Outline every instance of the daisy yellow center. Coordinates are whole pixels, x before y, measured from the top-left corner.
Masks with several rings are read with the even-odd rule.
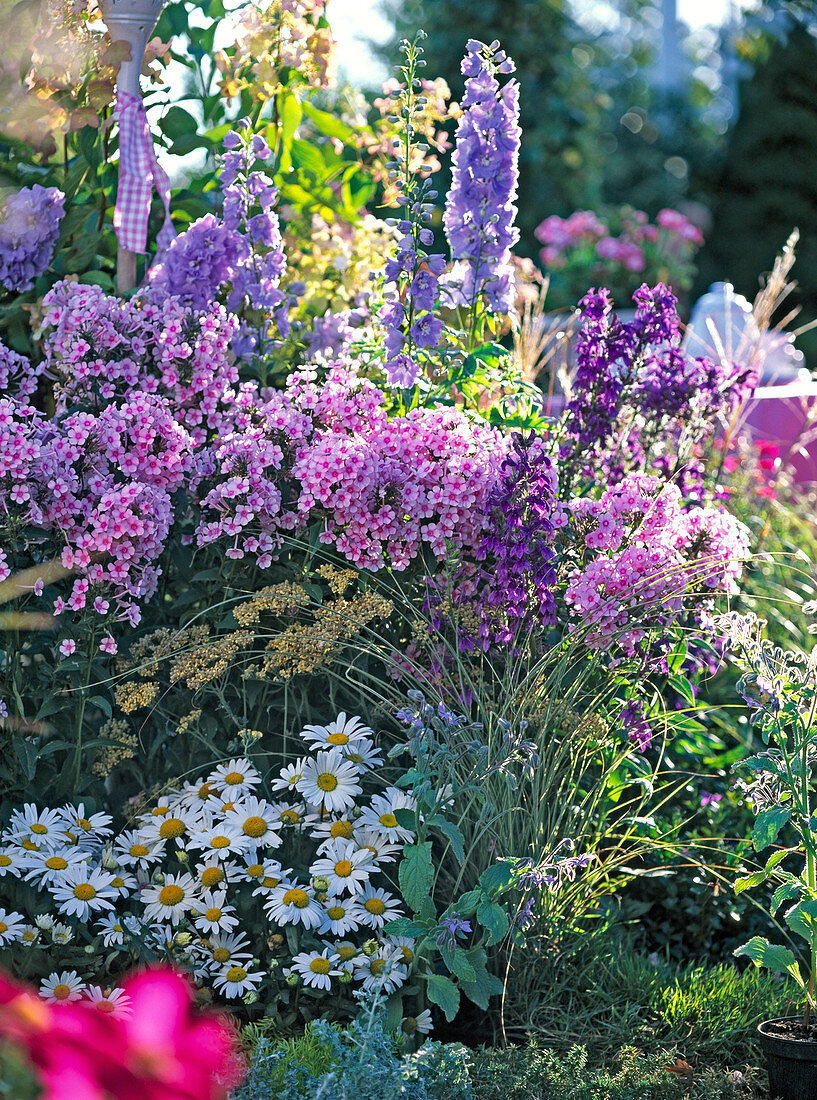
[[[27,850],[32,851],[40,851],[40,846],[30,840],[27,840],[22,843],[21,847]]]
[[[208,867],[201,874],[200,880],[205,887],[211,887],[222,881],[224,877],[223,871],[217,867]]]
[[[346,754],[346,759],[353,763],[359,764],[363,762],[363,756],[357,753],[350,752]]]
[[[220,921],[222,914],[222,910],[217,907],[210,907],[205,912],[205,917],[209,922]]]
[[[264,872],[263,864],[255,864],[247,867],[246,870],[247,875],[252,878],[260,878]]]
[[[222,947],[218,947],[213,950],[212,954],[214,961],[221,963],[228,961],[230,954],[229,949]]]
[[[294,888],[285,892],[283,899],[284,905],[292,905],[299,909],[307,908],[309,901],[309,897],[305,890]]]
[[[37,835],[42,835],[46,834],[48,830],[46,826],[38,822],[31,825],[31,832]]]
[[[100,1012],[107,1013],[113,1013],[115,1009],[114,1003],[107,999],[102,999],[96,1003],[96,1007]]]
[[[71,988],[67,984],[59,983],[53,987],[53,997],[58,1000],[63,1000],[68,999],[71,995]]]
[[[231,801],[227,801],[222,804],[221,809],[223,813],[231,812],[235,811],[235,803]]]
[[[380,815],[379,820],[381,824],[388,828],[395,828],[398,823],[396,817],[393,813],[385,813]]]
[[[244,775],[237,771],[231,771],[224,776],[224,783],[227,785],[234,786],[239,785],[244,782]]]
[[[211,847],[215,849],[222,849],[230,846],[230,839],[223,835],[217,835],[212,838],[211,843]]]
[[[374,897],[366,900],[363,907],[370,913],[374,915],[382,915],[385,911],[386,907],[384,902],[379,898]]]
[[[310,961],[309,966],[311,971],[317,974],[328,974],[331,969],[331,965],[330,961],[322,957],[318,957]]]
[[[370,963],[370,974],[378,976],[384,973],[386,963],[384,959],[372,959]]]
[[[125,886],[124,879],[116,875],[112,880],[111,885],[115,888],[119,889]]]
[[[352,872],[352,863],[348,860],[340,860],[335,865],[335,873],[337,877],[345,878],[350,876]]]
[[[11,865],[12,861],[10,857],[4,854],[0,854],[0,867],[7,867]]]
[[[246,970],[241,967],[232,967],[227,971],[226,976],[227,981],[232,982],[243,982],[247,976]]]
[[[329,918],[334,921],[341,920],[345,915],[345,909],[341,906],[332,906],[327,911]]]
[[[327,743],[334,745],[345,745],[349,743],[349,738],[344,732],[335,732],[327,736]]]
[[[322,791],[329,792],[334,791],[338,785],[338,779],[333,773],[323,773],[317,777],[317,785]]]
[[[342,962],[354,957],[357,953],[357,950],[353,945],[338,947],[338,954]]]
[[[411,1017],[404,1018],[402,1025],[402,1029],[405,1034],[412,1035],[417,1031],[417,1023],[415,1018]]]
[[[169,839],[181,836],[186,830],[186,824],[180,819],[172,817],[162,823],[159,829],[159,835],[164,839]]]
[[[76,823],[81,827],[83,831],[88,832],[91,828],[91,822],[86,818],[79,818]]]
[[[353,827],[351,823],[347,821],[338,821],[333,823],[330,829],[330,836],[334,838],[352,839],[354,832]]]
[[[250,837],[259,837],[266,833],[268,826],[262,817],[258,816],[252,816],[247,818],[243,825],[243,830],[244,834]]]
[[[170,807],[166,806],[157,806],[152,812],[152,816],[158,816],[162,817],[167,815],[170,811]]]
[[[88,901],[94,898],[97,892],[91,884],[86,883],[84,884],[78,884],[73,891],[75,897],[79,900],[84,901]]]
[[[63,857],[55,856],[51,856],[45,862],[45,866],[51,870],[63,870],[68,867],[68,862]]]
[[[23,942],[33,942],[36,938],[37,933],[30,930],[24,932],[22,938]]]
[[[129,855],[136,857],[142,857],[148,855],[149,850],[146,846],[139,843],[135,843],[129,847]]]
[[[0,936],[4,935],[8,930],[8,925],[0,919]]]
[[[413,952],[410,948],[406,946],[402,946],[400,949],[403,961],[409,964],[413,961],[414,956]]]
[[[172,884],[163,887],[159,894],[158,899],[161,904],[167,906],[173,906],[179,903],[183,900],[185,895],[183,889],[177,885]]]
[[[302,773],[293,773],[287,781],[290,787],[294,787],[302,778]]]
[[[262,881],[262,885],[266,888],[274,888],[279,884],[280,880],[273,876],[265,876]]]
[[[206,782],[197,790],[197,796],[200,800],[205,801],[215,793],[215,789],[212,783]]]
[[[300,815],[298,811],[290,809],[283,811],[280,815],[280,819],[285,822],[291,824],[296,824],[300,819]]]
[[[72,832],[68,831],[63,834],[67,843],[75,847],[78,843],[78,837]]]
[[[117,933],[123,933],[123,926],[117,923],[113,925],[111,930]]]

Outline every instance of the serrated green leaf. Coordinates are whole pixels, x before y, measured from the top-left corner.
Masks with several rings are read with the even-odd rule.
[[[734,950],[733,955],[737,957],[746,957],[752,960],[757,967],[763,967],[777,973],[788,973],[793,977],[800,987],[804,987],[804,983],[794,955],[789,949],[779,945],[771,944],[763,937],[755,936],[746,944]]]
[[[484,1011],[488,1009],[491,997],[501,994],[503,987],[502,982],[494,975],[488,972],[486,964],[486,958],[484,950],[480,948],[472,948],[468,955],[475,972],[475,982],[460,982],[461,991]]]
[[[434,815],[433,822],[449,841],[455,856],[461,867],[465,861],[464,839],[461,831],[456,824],[439,815]]]
[[[475,913],[482,896],[480,892],[476,890],[471,890],[460,896],[455,903],[448,907],[445,913],[449,914],[454,912],[465,919]]]
[[[786,912],[784,919],[788,926],[799,935],[808,940],[817,933],[817,900],[805,898]]]
[[[771,916],[775,916],[779,908],[785,901],[790,900],[798,896],[803,886],[793,882],[781,884],[774,892],[770,906],[770,912]]]
[[[765,881],[767,877],[766,871],[762,870],[737,879],[734,886],[735,893],[738,894]]]
[[[437,1005],[443,1012],[448,1022],[452,1021],[459,1008],[460,1000],[460,993],[457,987],[451,979],[443,975],[429,974],[427,978],[426,986],[428,998],[431,1003]]]
[[[402,896],[413,912],[425,912],[428,908],[434,877],[434,870],[432,858],[432,845],[430,841],[405,846],[402,860],[399,866],[398,875]]]
[[[752,841],[756,851],[760,851],[776,841],[779,831],[789,820],[791,811],[788,807],[780,806],[775,806],[760,812],[757,817],[752,833]]]
[[[314,107],[309,101],[304,101],[303,106],[303,111],[315,124],[319,131],[327,136],[337,138],[347,144],[355,142],[356,132],[333,114]]]
[[[476,918],[485,930],[487,934],[487,945],[491,946],[501,941],[508,932],[509,922],[505,909],[499,903],[485,899],[477,906]]]
[[[512,880],[513,874],[511,867],[507,862],[497,862],[486,869],[480,876],[479,883],[483,890],[489,893],[495,893],[503,890],[507,888]]]
[[[427,929],[416,922],[404,917],[400,917],[387,922],[384,927],[384,932],[391,936],[401,936],[413,939],[419,939],[424,935]]]

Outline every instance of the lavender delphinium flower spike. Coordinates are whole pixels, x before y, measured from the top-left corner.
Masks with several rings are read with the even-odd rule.
[[[7,196],[0,210],[0,284],[10,291],[24,291],[33,288],[34,280],[45,271],[52,258],[59,233],[59,226],[64,213],[64,195],[58,188],[46,188],[35,184]]]
[[[501,88],[496,75],[514,72],[515,65],[499,48],[498,41],[488,46],[471,39],[461,67],[466,79],[463,109],[457,128],[453,176],[443,219],[454,267],[445,284],[455,304],[470,305],[481,292],[491,313],[507,313],[513,308],[513,280],[509,263],[510,251],[520,236],[515,226],[519,144],[521,133],[518,122],[519,83],[511,81]]]

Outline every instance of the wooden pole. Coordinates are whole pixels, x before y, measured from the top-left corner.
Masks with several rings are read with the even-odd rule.
[[[136,287],[137,254],[120,246],[117,250],[117,290],[121,295]]]

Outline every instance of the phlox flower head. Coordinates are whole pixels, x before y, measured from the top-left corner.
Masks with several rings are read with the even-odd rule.
[[[60,222],[64,214],[64,194],[56,188],[44,188],[39,183],[6,196],[0,211],[0,282],[7,290],[17,292],[32,289],[35,280],[45,271],[52,258],[59,233]]]

